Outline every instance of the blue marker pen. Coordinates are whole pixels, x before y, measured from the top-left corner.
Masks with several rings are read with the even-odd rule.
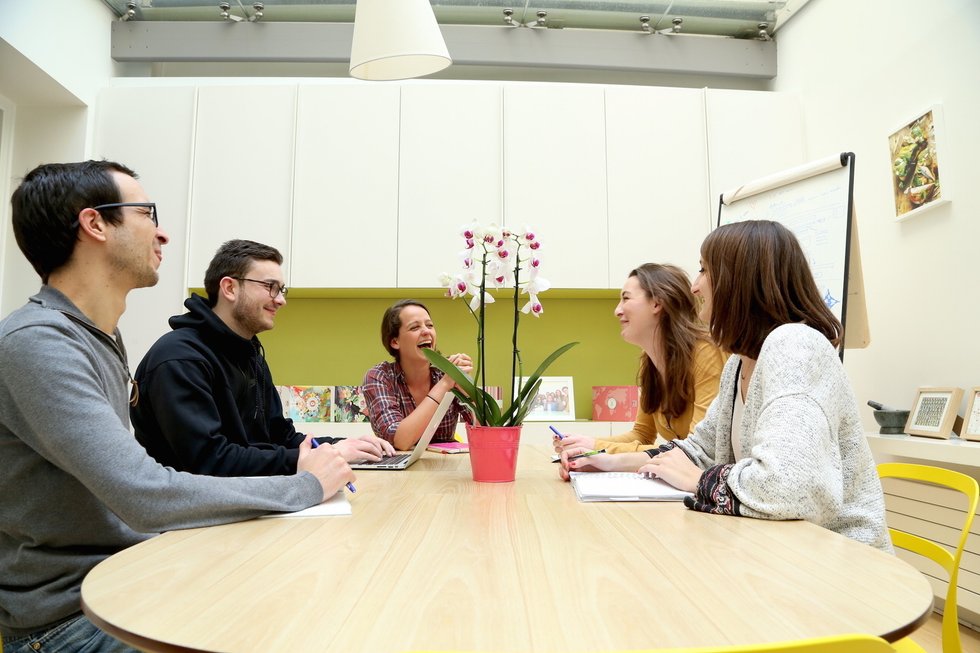
[[[549,426],[549,427],[557,437],[560,440],[564,439],[565,436],[560,432],[552,425]]]
[[[350,492],[355,493],[356,489],[352,482],[348,482],[346,485]],[[311,447],[316,448],[321,445],[313,438],[311,438]]]

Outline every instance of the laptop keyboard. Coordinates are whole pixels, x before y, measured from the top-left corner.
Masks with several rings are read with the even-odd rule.
[[[366,461],[360,464],[365,465],[375,466],[382,465],[390,465],[397,464],[409,458],[411,454],[397,454],[399,455],[390,456],[377,461]]]

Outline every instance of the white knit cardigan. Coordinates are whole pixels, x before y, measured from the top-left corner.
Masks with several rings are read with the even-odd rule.
[[[764,342],[748,388],[741,426],[740,459],[735,463],[731,440],[732,416],[740,359],[732,355],[723,370],[719,393],[702,420],[687,439],[673,441],[702,469],[731,463],[726,485],[739,501],[739,515],[768,519],[803,519],[885,551],[893,551],[886,527],[883,492],[858,413],[857,404],[838,354],[824,335],[801,324],[786,324],[772,331]]]

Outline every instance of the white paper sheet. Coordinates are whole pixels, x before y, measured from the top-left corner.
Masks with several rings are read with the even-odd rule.
[[[284,518],[315,517],[345,515],[352,515],[352,506],[342,490],[322,503],[303,510],[289,513],[273,513],[265,515],[259,518]]]

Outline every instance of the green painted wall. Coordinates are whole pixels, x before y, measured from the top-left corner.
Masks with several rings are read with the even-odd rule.
[[[369,367],[390,358],[380,342],[380,321],[384,310],[397,299],[420,296],[410,294],[393,296],[385,297],[291,297],[278,315],[275,329],[260,335],[276,383],[286,385],[318,385],[359,384]],[[638,367],[640,350],[622,341],[613,311],[617,301],[613,291],[606,291],[603,297],[541,297],[546,312],[539,318],[522,315],[519,334],[525,374],[531,373],[549,353],[565,343],[576,340],[580,343],[555,362],[547,371],[548,376],[574,376],[576,419],[591,419],[591,385],[633,385]],[[437,331],[439,349],[446,354],[463,351],[475,356],[476,323],[462,301],[433,296],[419,298],[430,309]],[[487,384],[504,386],[504,395],[509,396],[512,303],[502,296],[487,308]],[[378,295],[377,290],[358,293]]]

